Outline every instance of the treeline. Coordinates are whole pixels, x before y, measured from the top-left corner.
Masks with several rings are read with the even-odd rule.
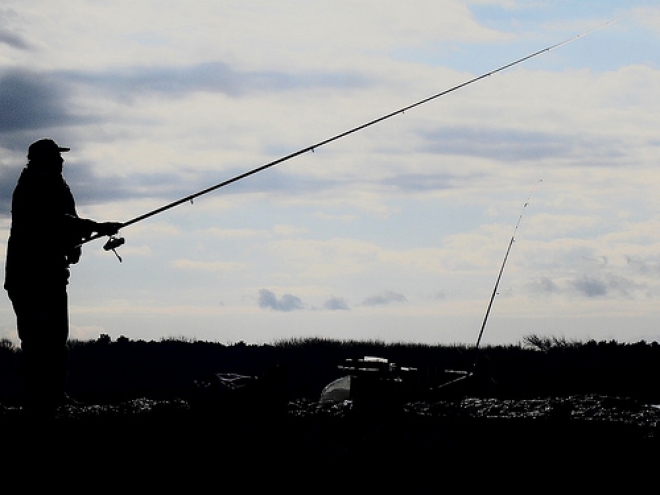
[[[251,345],[240,342],[232,345],[183,339],[167,339],[159,341],[133,341],[123,337],[113,341],[105,335],[94,341],[74,341],[70,343],[69,372],[69,391],[72,396],[89,403],[111,403],[142,397],[162,399],[191,397],[200,385],[213,380],[217,373],[233,373],[257,377],[275,374],[282,380],[284,393],[291,399],[302,398],[316,400],[325,385],[342,374],[336,367],[346,359],[377,355],[403,366],[418,368],[417,379],[425,385],[432,386],[440,383],[443,369],[467,370],[476,362],[476,379],[473,387],[461,392],[473,396],[496,396],[502,398],[558,397],[593,394],[635,398],[643,402],[660,403],[660,345],[655,342],[628,344],[611,341],[572,342],[561,339],[529,336],[521,344],[506,346],[485,346],[477,355],[473,347],[460,345],[431,345],[369,341],[340,341],[321,339],[297,339],[261,345]],[[0,343],[0,403],[11,404],[20,400],[19,351],[6,340]]]

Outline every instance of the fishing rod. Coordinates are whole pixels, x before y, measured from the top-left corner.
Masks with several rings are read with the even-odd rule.
[[[120,228],[127,227],[187,202],[192,202],[196,198],[216,190],[299,156],[315,150],[323,146],[355,133],[434,100],[517,65],[583,37],[599,29],[602,29],[617,21],[613,20],[603,25],[537,51],[490,71],[416,102],[323,140],[282,157],[199,191],[148,212],[122,223]],[[125,243],[124,239],[116,236],[111,236],[104,246],[104,250],[112,250],[116,253],[115,249]],[[105,236],[99,233],[81,241],[81,245]]]
[[[507,247],[504,258],[499,270],[498,274],[487,308],[474,349],[475,356],[470,369],[461,371],[449,370],[445,371],[459,376],[435,388],[437,390],[443,389],[470,378],[474,375],[479,356],[481,343],[486,326],[495,298],[497,295],[501,279],[513,245],[515,242],[515,237],[519,228],[526,208],[529,206],[532,193],[538,184],[543,182],[543,179],[539,179],[530,192],[527,199],[524,204]]]
[[[539,179],[530,192],[528,197],[524,204],[505,253],[505,255],[498,274],[487,308],[475,346],[475,350],[478,357],[478,354],[484,332],[493,304],[495,298],[498,293],[499,285],[512,247],[515,242],[515,238],[524,214],[526,208],[529,206],[532,193],[533,193],[534,189],[538,183],[542,183],[544,179]],[[475,366],[477,359],[475,356]]]

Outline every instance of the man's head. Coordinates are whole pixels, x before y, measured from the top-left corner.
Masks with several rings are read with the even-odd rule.
[[[64,161],[61,156],[61,152],[66,152],[70,151],[70,148],[61,147],[55,143],[52,139],[46,138],[34,142],[29,146],[27,158],[32,163],[38,163],[46,166],[53,165],[61,171],[61,168]]]

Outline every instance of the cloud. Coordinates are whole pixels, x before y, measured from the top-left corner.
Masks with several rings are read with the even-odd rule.
[[[632,10],[632,15],[635,19],[639,23],[648,27],[656,31],[660,32],[660,9],[657,7],[640,7]]]
[[[448,296],[447,292],[443,290],[438,290],[440,291],[436,291],[432,296],[432,299],[440,301],[445,300],[449,297]]]
[[[193,186],[183,180],[183,176],[172,173],[134,173],[121,177],[97,174],[92,166],[83,162],[78,162],[74,165],[65,164],[64,175],[73,192],[78,207],[83,206],[125,201],[129,199],[156,198],[161,198],[164,203],[168,203],[174,200],[191,194]],[[0,218],[9,216],[11,196],[24,163],[18,162],[9,167],[0,167]]]
[[[322,178],[304,177],[299,175],[283,172],[279,170],[270,168],[264,173],[260,173],[250,176],[250,180],[243,180],[233,183],[230,187],[226,189],[226,193],[235,193],[239,194],[259,192],[282,192],[287,193],[293,190],[298,194],[304,192],[311,193],[315,193],[343,185],[343,182],[337,179],[329,178]],[[237,176],[245,172],[245,170],[235,170],[227,173],[227,178]],[[217,182],[217,175],[215,178]]]
[[[609,157],[618,153],[611,148],[617,143],[610,142],[597,144],[584,137],[580,137],[537,131],[529,131],[510,128],[462,127],[445,127],[431,131],[420,132],[420,136],[426,141],[425,149],[430,152],[435,153],[480,157],[509,161],[534,160],[569,156],[577,149],[591,149],[590,155],[594,154],[594,150],[600,150],[597,154],[609,153]]]
[[[33,130],[76,123],[77,119],[68,109],[66,104],[69,97],[69,88],[56,76],[49,73],[18,69],[0,72],[0,116],[0,133],[9,133],[28,129]]]
[[[607,284],[601,280],[584,275],[581,279],[575,280],[572,283],[575,289],[576,289],[583,294],[589,297],[597,297],[606,295],[608,291]]]
[[[12,9],[4,9],[0,9],[0,44],[4,44],[12,48],[20,50],[26,50],[31,48],[31,44],[26,39],[6,26],[16,19],[16,12]]]
[[[114,68],[102,71],[57,71],[53,75],[69,85],[81,85],[101,91],[106,96],[121,101],[132,101],[138,97],[146,95],[159,95],[171,98],[180,98],[193,92],[205,92],[220,93],[233,97],[239,97],[262,92],[277,92],[332,87],[349,88],[365,88],[374,84],[372,80],[356,72],[334,72],[312,71],[301,73],[278,71],[248,71],[235,69],[230,65],[221,61],[213,61],[187,66],[170,66],[128,67]]]
[[[100,326],[81,326],[71,325],[70,330],[70,336],[72,339],[84,341],[93,340],[97,339],[101,334],[107,333],[106,329]]]
[[[74,165],[65,165],[64,173],[70,185],[79,204],[98,204],[110,201],[123,201],[129,199],[157,198],[168,204],[183,197],[199,191],[201,186],[207,187],[218,183],[220,179],[226,178],[228,174],[219,177],[218,172],[200,172],[194,177],[185,170],[180,170],[176,172],[159,172],[151,170],[144,172],[135,171],[121,176],[108,175],[106,170],[96,171],[91,164],[79,161]],[[230,187],[222,191],[228,194],[235,191]]]
[[[429,174],[423,174],[417,173],[409,174],[400,174],[395,177],[387,178],[382,181],[383,185],[396,187],[402,190],[421,191],[427,191],[444,190],[453,188],[458,177],[452,174],[443,173]]]
[[[560,292],[560,288],[554,281],[547,277],[544,276],[539,278],[528,283],[527,286],[528,291],[534,294],[554,294]]]
[[[100,124],[109,117],[99,115],[98,109],[104,99],[132,105],[141,98],[155,96],[168,99],[179,99],[193,93],[202,92],[219,93],[234,97],[265,92],[279,92],[334,87],[345,88],[366,88],[374,84],[372,80],[354,71],[338,72],[311,71],[300,73],[277,71],[248,71],[238,70],[221,61],[185,66],[124,67],[101,70],[34,70],[27,68],[13,68],[0,72],[0,145],[16,151],[21,150],[26,144],[15,135],[19,131],[33,131],[95,123]],[[85,109],[80,105],[82,95],[87,95],[95,101],[93,109]]]
[[[81,133],[89,124],[106,125],[111,129],[117,113],[101,112],[104,100],[114,100],[120,103],[134,102],[142,98],[154,96],[167,99],[179,99],[195,92],[216,92],[238,97],[253,93],[291,91],[324,87],[361,88],[370,86],[371,81],[355,72],[335,72],[312,71],[305,73],[279,71],[238,71],[222,61],[181,67],[171,66],[152,67],[114,68],[100,71],[82,70],[35,70],[24,68],[0,69],[0,146],[24,157],[27,145],[39,137],[66,134],[70,140],[76,126]],[[77,162],[75,167],[65,168],[65,174],[80,204],[94,203],[131,198],[160,197],[170,200],[187,195],[198,189],[198,184],[206,185],[218,183],[217,171],[197,172],[188,175],[196,184],[188,188],[180,169],[175,173],[138,173],[134,171],[120,178],[104,175],[101,181],[88,163]],[[312,192],[335,187],[338,181],[301,177],[272,170],[267,174],[254,176],[251,180],[234,184],[226,192],[241,193],[296,190]],[[15,185],[17,174],[3,171],[0,176],[3,206],[7,207],[9,194]],[[244,173],[245,169],[226,170],[223,179]],[[93,107],[85,103],[85,95],[92,97]]]
[[[22,37],[8,30],[4,29],[0,26],[0,44],[4,44],[16,49],[25,50],[29,49],[30,47],[29,43]]]
[[[651,261],[647,261],[627,256],[626,259],[627,264],[631,267],[637,272],[641,274],[650,276],[655,277],[660,276],[660,263]]]
[[[259,292],[259,296],[258,303],[260,308],[265,309],[271,309],[276,311],[287,312],[303,309],[305,307],[302,301],[299,297],[289,294],[284,294],[279,300],[274,293],[266,289],[261,289]]]
[[[178,269],[189,271],[199,271],[207,273],[212,272],[223,272],[241,270],[245,267],[241,263],[222,262],[206,262],[183,259],[172,261],[171,265]]]
[[[337,297],[333,297],[326,301],[323,306],[325,309],[333,311],[338,310],[349,310],[348,304],[344,298]]]
[[[406,302],[407,300],[405,296],[401,294],[391,291],[386,291],[381,294],[368,297],[363,302],[363,306],[374,306],[387,305],[396,302]]]
[[[0,167],[0,218],[4,216],[8,216],[11,208],[11,200],[14,188],[15,188],[17,180],[19,176],[17,171],[4,167]]]
[[[609,274],[599,279],[585,274],[581,279],[573,280],[572,286],[584,295],[591,298],[600,297],[609,295],[613,292],[617,293],[623,296],[630,297],[636,291],[644,288],[645,284],[639,284],[625,277]]]

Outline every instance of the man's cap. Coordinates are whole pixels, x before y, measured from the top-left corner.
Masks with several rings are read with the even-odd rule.
[[[52,139],[44,138],[33,143],[29,146],[27,158],[31,160],[39,158],[50,157],[61,152],[66,152],[70,151],[70,148],[62,147],[56,144]]]

